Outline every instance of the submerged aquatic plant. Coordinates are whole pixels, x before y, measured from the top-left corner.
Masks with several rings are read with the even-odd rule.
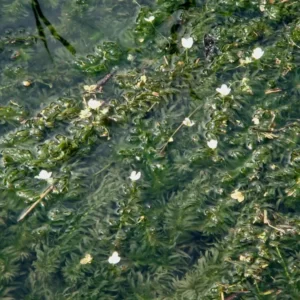
[[[172,0],[118,1],[51,1],[31,8],[23,1],[11,2],[4,0],[1,13],[0,62],[1,67],[0,82],[0,142],[1,152],[0,175],[0,251],[0,298],[21,299],[208,299],[297,299],[299,295],[299,261],[298,257],[299,207],[299,82],[299,5],[297,1],[222,1],[176,1]],[[27,24],[29,14],[36,16],[36,27],[16,28],[17,23]],[[249,51],[254,45],[263,45],[263,49],[255,51],[254,58]],[[180,38],[186,35],[189,39],[184,47]]]

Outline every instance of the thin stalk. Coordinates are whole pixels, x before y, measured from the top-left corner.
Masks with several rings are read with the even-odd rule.
[[[112,165],[112,162],[111,162],[105,166],[100,170],[92,175],[94,175],[94,176],[99,174],[106,170],[106,169]]]
[[[171,135],[168,139],[168,140],[163,146],[160,150],[160,153],[162,153],[165,149],[169,143],[170,139],[174,137],[172,136],[176,136],[175,135],[181,128],[184,124],[182,122]],[[201,106],[202,104],[198,106],[188,115],[188,118],[192,117]]]
[[[291,279],[285,262],[278,247],[276,247],[276,251],[282,262],[285,272],[286,275],[289,280]]]
[[[23,211],[17,220],[19,222],[23,220],[40,202],[53,190],[54,186],[55,185],[49,185],[40,196],[38,200],[35,202],[29,207]]]

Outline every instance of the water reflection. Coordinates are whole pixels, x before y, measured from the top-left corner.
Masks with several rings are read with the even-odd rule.
[[[49,50],[46,37],[42,23],[42,21],[49,30],[52,36],[57,40],[73,55],[75,55],[76,51],[74,47],[65,39],[61,36],[59,35],[55,28],[45,16],[43,13],[39,3],[38,0],[32,0],[31,2],[31,6],[33,11],[36,22],[36,24],[40,38],[43,42],[46,50],[50,57],[52,61],[53,59]]]

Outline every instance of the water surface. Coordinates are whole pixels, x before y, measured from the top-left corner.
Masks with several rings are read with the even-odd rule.
[[[0,146],[1,153],[0,182],[0,299],[257,299],[298,299],[299,293],[299,175],[299,122],[300,7],[297,1],[170,0],[44,1],[2,0],[0,19]],[[193,45],[188,49],[183,47],[182,39],[193,38]],[[227,85],[228,94],[223,96],[219,89]],[[43,170],[48,172],[48,178],[41,179]],[[261,57],[255,56],[254,50],[262,53]],[[142,174],[135,177],[133,171]]]

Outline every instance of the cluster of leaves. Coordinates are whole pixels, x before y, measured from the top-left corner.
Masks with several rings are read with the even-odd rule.
[[[9,102],[0,107],[1,133],[0,198],[0,297],[7,299],[277,299],[297,299],[300,293],[299,272],[299,154],[299,72],[300,56],[299,3],[295,2],[213,0],[209,1],[136,1],[124,5],[137,10],[136,22],[127,43],[115,41],[103,42],[92,55],[89,48],[80,57],[69,59],[67,64],[71,71],[64,70],[66,65],[55,64],[52,70],[44,67],[31,73],[33,86],[15,88],[21,77],[2,73],[0,92]],[[71,18],[83,19],[95,14],[98,1],[78,1],[68,11],[72,16],[59,24],[59,31],[65,32]],[[22,222],[16,222],[22,210],[35,202],[47,187],[47,183],[34,177],[43,169],[53,172],[54,188]],[[104,86],[102,95],[91,85],[100,72],[116,65],[120,67],[111,82]],[[102,1],[100,7],[119,15],[122,1]],[[247,64],[243,62],[257,46],[264,49],[264,57]],[[87,110],[87,98],[106,99],[100,108]],[[203,39],[208,34],[214,38],[214,50],[207,56]],[[182,48],[180,41],[186,34],[193,37],[194,45],[189,51]],[[223,98],[216,93],[216,88],[225,83],[231,87],[231,94]],[[114,250],[122,257],[118,265],[109,265],[108,258]],[[140,181],[131,182],[128,176],[132,170],[142,171]],[[188,115],[196,124],[190,127],[182,126],[182,122]],[[211,138],[218,141],[218,149],[210,149],[206,144]],[[4,54],[12,51],[6,37],[2,45]],[[87,253],[91,256],[90,264],[80,263]],[[20,99],[25,94],[33,103],[27,104]],[[36,46],[21,44],[22,51]],[[60,7],[56,1],[50,1],[51,8]],[[45,71],[42,79],[36,79],[40,71]],[[144,20],[154,15],[154,22]],[[29,62],[23,74],[30,71]],[[61,92],[68,82],[68,91]],[[132,57],[125,63],[128,53]]]

